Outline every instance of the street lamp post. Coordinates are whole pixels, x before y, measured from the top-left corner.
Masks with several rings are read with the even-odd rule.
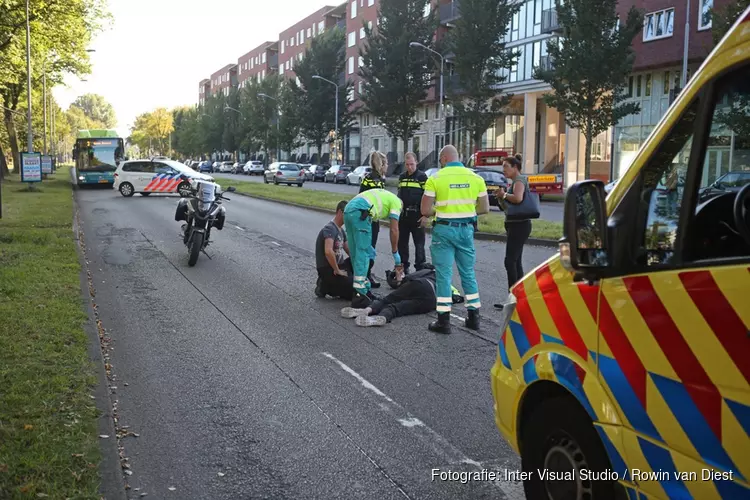
[[[321,80],[326,82],[334,86],[336,90],[335,99],[335,138],[334,142],[335,152],[334,158],[338,163],[338,157],[339,151],[338,146],[339,136],[338,132],[339,106],[339,85],[332,81],[318,75],[315,75],[311,78]]]
[[[277,161],[281,160],[280,159],[279,142],[279,129],[280,121],[278,99],[268,95],[264,93],[258,93],[258,96],[263,98],[273,100],[276,104],[276,126],[277,132],[276,139],[276,143]],[[290,154],[291,156],[291,151]]]
[[[29,153],[33,152],[32,114],[32,93],[31,58],[30,35],[30,16],[29,11],[30,0],[26,0],[26,54],[27,76],[27,128],[27,152]]]
[[[244,114],[239,110],[235,108],[229,106],[225,104],[224,111],[233,111],[239,114],[243,119],[244,121],[245,117]],[[239,161],[239,152],[237,149],[235,152],[237,156],[236,160]],[[171,133],[170,135],[170,144],[171,142]],[[171,143],[170,146],[171,148]]]
[[[438,52],[418,42],[411,42],[410,46],[424,49],[436,55],[440,58],[440,116],[443,124],[441,134],[442,139],[441,142],[441,146],[444,146],[445,138],[445,113],[443,104],[444,96],[444,56]]]

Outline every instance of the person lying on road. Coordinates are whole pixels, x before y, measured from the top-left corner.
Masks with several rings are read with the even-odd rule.
[[[428,313],[436,310],[437,300],[435,285],[436,274],[434,269],[425,269],[403,276],[403,267],[397,271],[397,280],[401,282],[398,288],[383,298],[375,301],[367,308],[361,309],[346,307],[340,311],[343,318],[355,318],[355,323],[359,326],[382,326],[390,322],[396,317]],[[453,303],[463,303],[464,299],[455,287],[452,287],[452,297]]]

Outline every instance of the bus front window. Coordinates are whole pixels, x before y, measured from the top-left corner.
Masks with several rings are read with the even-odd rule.
[[[117,165],[116,160],[116,153],[117,147],[113,145],[114,146],[94,146],[87,148],[85,160],[79,169],[82,171],[114,171]]]

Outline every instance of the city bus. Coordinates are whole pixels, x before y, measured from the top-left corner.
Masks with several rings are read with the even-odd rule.
[[[100,185],[106,184],[112,186],[114,182],[114,173],[120,161],[124,160],[124,141],[114,129],[90,129],[88,130],[79,130],[73,152],[73,156],[75,163],[75,178],[79,186],[95,184]]]

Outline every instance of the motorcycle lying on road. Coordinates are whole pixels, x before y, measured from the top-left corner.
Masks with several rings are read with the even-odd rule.
[[[179,200],[175,216],[175,221],[186,221],[182,226],[183,241],[188,249],[189,257],[188,263],[191,267],[195,265],[201,252],[210,257],[205,251],[206,247],[210,244],[210,235],[212,229],[222,230],[224,225],[226,210],[222,205],[222,200],[231,201],[222,194],[220,185],[211,182],[199,181],[194,181],[196,187],[191,186],[190,194]],[[225,192],[235,192],[235,187],[229,187]]]

